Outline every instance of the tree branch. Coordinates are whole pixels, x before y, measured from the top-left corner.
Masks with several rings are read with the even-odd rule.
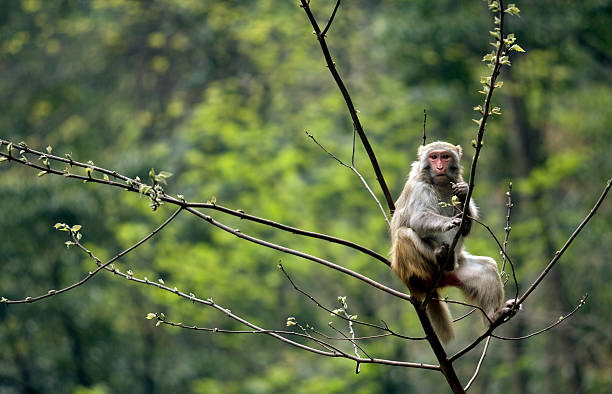
[[[12,161],[43,171],[47,174],[58,175],[83,181],[103,184],[119,188],[136,193],[141,193],[141,187],[148,185],[138,180],[132,179],[117,172],[90,164],[76,161],[71,158],[65,158],[38,151],[0,138],[0,148],[4,145],[12,147],[5,153],[0,151],[0,157],[8,161]],[[390,261],[382,255],[361,245],[336,237],[325,234],[308,231],[286,225],[270,220],[247,214],[240,210],[233,210],[214,203],[194,203],[172,197],[164,193],[158,197],[164,202],[186,208],[191,207],[216,210],[237,217],[272,227],[299,235],[305,236],[343,245],[366,254],[390,266]],[[70,173],[67,169],[62,171],[53,168],[49,165],[38,164],[27,159],[24,154],[29,154],[49,160],[67,164],[71,167],[77,167],[85,169],[92,169],[88,176]],[[14,148],[23,151],[22,158],[15,158],[10,153]],[[98,171],[109,179],[101,179],[92,177]],[[123,181],[123,183],[110,180],[110,176]]]
[[[517,303],[517,305],[522,304],[525,300],[541,282],[569,247],[573,241],[586,225],[595,214],[600,205],[603,203],[612,185],[612,177],[607,182],[607,183],[602,193],[592,209],[576,229],[570,236],[561,249],[556,252],[555,255],[539,276],[520,298]]]
[[[301,0],[301,6],[304,10],[315,32],[328,67],[344,99],[351,117],[354,127],[358,134],[367,153],[377,178],[386,200],[391,214],[395,209],[394,202],[383,176],[376,157],[364,131],[351,98],[345,85],[336,68],[335,64],[332,59],[326,41],[310,8],[308,0]],[[341,3],[338,0],[336,7]]]

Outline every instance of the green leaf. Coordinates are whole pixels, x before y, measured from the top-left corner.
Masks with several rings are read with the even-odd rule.
[[[512,3],[511,5],[510,3],[508,7],[504,12],[512,15],[519,16],[520,11],[518,7],[516,7],[516,5]]]
[[[80,225],[75,225],[74,226],[73,225],[71,229],[73,232],[77,232],[83,227]]]
[[[52,152],[52,148],[50,145],[46,147],[46,151],[50,154]]]
[[[527,52],[524,49],[517,44],[515,44],[510,47],[510,50],[513,50],[519,52],[524,52],[522,53]]]
[[[45,171],[40,171],[37,176],[40,177],[45,175],[49,172]]]
[[[154,313],[149,313],[146,315],[146,319],[151,320],[155,318],[156,318],[156,314]]]

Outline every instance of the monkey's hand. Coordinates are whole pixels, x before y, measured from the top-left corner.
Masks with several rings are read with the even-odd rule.
[[[468,192],[469,186],[466,182],[457,182],[459,183],[454,183],[452,186],[454,196],[455,194],[463,203],[463,200],[464,202]]]
[[[454,256],[454,252],[449,256],[450,247],[447,243],[443,243],[434,250],[434,256],[435,254],[437,264],[439,265],[442,270],[447,271],[452,271],[454,268],[455,259]]]
[[[460,215],[458,215],[451,218],[450,219],[444,226],[443,231],[448,231],[460,225],[461,223],[461,219]]]

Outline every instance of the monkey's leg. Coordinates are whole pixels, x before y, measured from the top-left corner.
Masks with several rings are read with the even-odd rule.
[[[492,258],[483,256],[474,256],[463,251],[459,256],[458,263],[458,268],[452,272],[457,278],[459,282],[458,286],[465,294],[468,299],[474,302],[485,311],[489,318],[494,318],[496,312],[502,305],[504,294],[503,287],[496,263]],[[483,315],[483,321],[487,321]]]
[[[395,232],[393,242],[391,267],[411,290],[411,278],[416,277],[426,282],[431,281],[438,269],[436,265],[436,260],[434,252],[430,246],[421,240],[421,238],[411,229],[407,227],[401,227]]]

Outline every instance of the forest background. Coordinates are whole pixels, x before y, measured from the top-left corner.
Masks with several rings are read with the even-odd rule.
[[[0,2],[0,137],[41,150],[50,145],[55,153],[145,179],[151,168],[173,172],[165,191],[195,201],[211,200],[283,223],[352,240],[386,255],[389,249],[388,229],[378,208],[355,175],[334,161],[305,134],[305,129],[336,156],[350,162],[353,129],[341,97],[327,69],[308,19],[294,0],[214,1],[167,0],[133,1],[22,0]],[[352,362],[305,353],[263,336],[197,332],[156,325],[144,317],[150,312],[163,312],[172,320],[204,327],[242,328],[214,310],[103,273],[75,290],[34,304],[0,307],[0,393],[41,392],[347,393],[441,392],[446,384],[438,373],[365,364],[358,375]],[[489,122],[474,195],[484,218],[499,236],[504,232],[508,182],[514,183],[510,254],[517,268],[520,287],[527,287],[592,206],[612,171],[612,84],[612,3],[593,0],[578,2],[545,0],[520,4],[521,17],[509,20],[508,32],[515,33],[527,54],[516,54],[502,75],[505,83],[493,99],[503,113]],[[423,109],[427,109],[427,141],[443,139],[464,145],[467,167],[475,131],[473,107],[481,103],[479,79],[487,70],[481,58],[489,50],[491,18],[484,1],[364,1],[344,1],[327,38],[336,63],[348,86],[393,195],[398,196],[422,136]],[[332,308],[345,295],[351,312],[368,321],[384,320],[408,335],[422,333],[413,309],[406,303],[324,267],[248,243],[184,215],[154,239],[118,262],[116,266],[214,300],[266,328],[284,329],[288,317],[324,329],[331,317],[296,291],[276,267],[280,259],[298,285]],[[607,201],[516,319],[501,332],[516,337],[542,328],[572,310],[588,292],[587,304],[573,317],[548,333],[519,342],[493,341],[473,393],[605,393],[612,385],[612,266],[612,206]],[[172,210],[164,205],[153,214],[145,197],[50,175],[39,177],[31,168],[0,163],[0,296],[14,299],[43,294],[75,282],[92,269],[92,261],[78,250],[64,248],[65,234],[52,229],[56,221],[83,225],[84,243],[104,261],[152,231]],[[258,237],[321,256],[403,291],[403,285],[385,265],[350,249],[218,215],[233,226]],[[384,357],[423,362],[435,361],[426,344],[384,339],[367,343],[370,351]],[[470,252],[499,258],[499,251],[484,229],[476,227],[467,245]],[[458,322],[459,338],[448,347],[455,350],[483,330],[476,318]],[[382,199],[366,155],[358,146],[355,164]],[[476,351],[456,365],[461,378],[470,377],[480,353]],[[314,11],[324,21],[335,1],[312,1]],[[454,316],[466,310],[453,305]]]

